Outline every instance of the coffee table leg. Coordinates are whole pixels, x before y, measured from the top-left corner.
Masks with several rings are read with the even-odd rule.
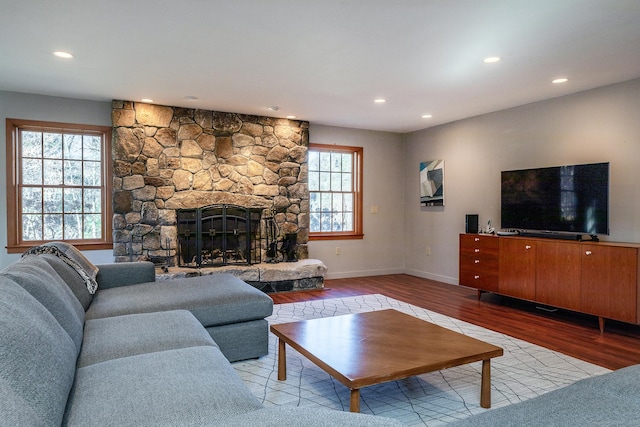
[[[490,359],[482,361],[481,391],[480,402],[481,407],[486,408],[491,408],[491,386]]]
[[[282,339],[278,339],[278,380],[282,381],[286,380],[286,344]]]
[[[350,412],[354,412],[359,413],[360,411],[360,389],[353,389],[351,390],[350,399]]]

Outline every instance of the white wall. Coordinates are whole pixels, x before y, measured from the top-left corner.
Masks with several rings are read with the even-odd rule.
[[[404,270],[404,214],[403,147],[401,134],[316,125],[310,123],[309,138],[312,143],[344,145],[363,147],[364,168],[363,201],[364,210],[363,217],[364,240],[345,240],[309,241],[309,258],[321,259],[328,267],[327,278],[338,278],[400,273]],[[378,206],[378,214],[371,214],[371,206]],[[336,255],[336,247],[341,247],[341,255]]]
[[[315,143],[364,146],[364,240],[315,241],[309,242],[309,256],[324,261],[329,269],[327,278],[351,277],[405,272],[450,283],[458,282],[458,234],[464,231],[464,218],[466,213],[478,213],[482,224],[491,218],[499,229],[500,199],[500,170],[605,161],[611,162],[610,236],[601,236],[602,240],[640,242],[640,167],[640,79],[476,117],[404,135],[310,124],[310,141]],[[5,118],[14,118],[111,126],[111,103],[88,101],[0,91],[0,135],[6,135]],[[435,159],[445,159],[445,206],[440,208],[419,206],[419,162]],[[95,263],[112,262],[113,257],[110,251],[87,251],[86,255]],[[1,249],[0,269],[20,257]],[[0,245],[6,246],[6,215],[0,215]],[[6,150],[0,148],[0,164],[6,164]],[[0,212],[6,212],[6,197],[0,197]],[[6,176],[0,175],[0,188],[6,188]],[[378,214],[371,214],[371,205],[378,205]],[[338,245],[343,254],[334,254]],[[425,254],[428,246],[432,255]]]
[[[602,240],[633,242],[640,242],[640,79],[463,120],[404,135],[405,147],[405,261],[407,273],[451,283],[458,282],[458,234],[464,232],[465,213],[479,213],[481,226],[491,218],[495,227],[500,228],[500,174],[502,170],[597,162],[610,162],[610,236],[600,236]],[[445,206],[441,208],[419,207],[419,161],[445,159]],[[426,247],[431,247],[431,256],[426,256]]]
[[[106,126],[111,126],[111,103],[81,100],[65,98],[35,95],[4,91],[0,91],[0,137],[2,149],[0,149],[0,164],[5,169],[6,161],[6,118],[36,120],[70,123],[76,123]],[[19,258],[21,254],[7,254],[6,248],[7,242],[7,231],[6,214],[0,216],[0,243],[3,247],[0,251],[0,269]],[[113,262],[113,254],[111,250],[101,250],[99,251],[88,251],[84,254],[94,263],[106,263]],[[0,198],[0,212],[6,212],[7,208],[6,198],[3,194]],[[1,173],[0,178],[0,188],[6,189],[6,173]]]

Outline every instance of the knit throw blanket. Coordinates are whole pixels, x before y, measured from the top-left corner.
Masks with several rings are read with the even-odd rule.
[[[23,257],[27,255],[33,255],[50,254],[58,257],[75,270],[81,277],[84,281],[90,294],[94,294],[97,291],[98,285],[94,277],[91,276],[81,265],[55,246],[34,246],[23,253]]]

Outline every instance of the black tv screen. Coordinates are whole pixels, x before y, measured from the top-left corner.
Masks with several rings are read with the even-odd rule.
[[[609,177],[609,163],[597,163],[519,170],[501,171],[501,228],[506,229],[580,233],[597,234],[609,234],[608,219]]]

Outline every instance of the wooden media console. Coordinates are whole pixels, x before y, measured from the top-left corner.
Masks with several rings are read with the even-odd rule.
[[[475,234],[460,234],[459,284],[478,289],[478,297],[483,292],[489,292],[592,315],[598,316],[600,329],[604,331],[605,318],[640,325],[640,292],[639,288],[640,244],[584,241]]]

